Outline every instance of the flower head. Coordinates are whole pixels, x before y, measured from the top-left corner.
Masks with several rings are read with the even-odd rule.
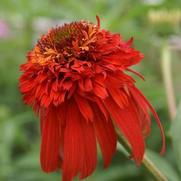
[[[40,157],[42,169],[46,172],[51,172],[62,168],[63,181],[70,181],[78,174],[81,180],[91,174],[95,169],[97,161],[97,153],[96,142],[99,143],[102,152],[105,168],[109,165],[112,157],[116,149],[117,135],[115,129],[117,127],[130,144],[132,149],[132,156],[137,164],[141,163],[145,149],[145,138],[149,134],[151,122],[149,114],[149,109],[152,112],[159,126],[163,140],[162,153],[165,148],[164,132],[159,119],[154,109],[145,97],[135,86],[135,80],[125,72],[130,71],[141,77],[141,75],[129,68],[131,66],[140,62],[143,56],[139,51],[131,47],[132,40],[125,42],[119,34],[115,34],[100,28],[100,22],[97,16],[98,23],[95,25],[86,21],[75,22],[51,29],[46,35],[43,35],[31,52],[29,52],[27,57],[28,61],[20,67],[23,73],[20,79],[20,89],[23,95],[24,102],[32,106],[35,112],[39,113],[41,125],[41,152]]]

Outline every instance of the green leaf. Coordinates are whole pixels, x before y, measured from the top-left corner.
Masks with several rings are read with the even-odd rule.
[[[148,157],[153,163],[160,171],[161,172],[166,176],[169,181],[180,181],[180,178],[178,174],[170,163],[163,157],[162,157],[158,154],[152,151],[148,150],[147,149],[146,153]]]
[[[177,113],[175,120],[173,120],[171,128],[171,136],[173,140],[172,139],[173,143],[174,153],[177,163],[180,173],[181,173],[181,102],[178,108]]]

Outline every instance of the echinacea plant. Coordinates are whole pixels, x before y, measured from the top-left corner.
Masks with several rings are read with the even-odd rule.
[[[62,181],[71,181],[77,174],[82,179],[92,174],[96,167],[97,163],[97,142],[102,152],[104,163],[104,167],[108,167],[116,150],[117,139],[118,135],[116,131],[118,129],[128,142],[131,148],[131,156],[139,166],[142,161],[145,150],[145,140],[150,132],[151,121],[149,113],[151,111],[161,131],[163,143],[161,152],[165,151],[165,140],[163,128],[157,115],[154,109],[139,89],[135,85],[135,80],[126,72],[131,72],[143,78],[140,74],[130,68],[130,66],[137,64],[143,59],[143,55],[137,50],[132,47],[132,38],[126,43],[119,34],[114,34],[101,28],[98,16],[96,25],[87,21],[80,21],[53,28],[46,34],[42,36],[33,49],[27,56],[27,62],[21,66],[22,75],[20,78],[20,88],[25,103],[32,106],[34,111],[39,115],[41,128],[41,147],[40,160],[43,171],[48,172],[53,172],[62,169]]]

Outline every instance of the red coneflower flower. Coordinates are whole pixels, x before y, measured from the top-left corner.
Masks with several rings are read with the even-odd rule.
[[[117,135],[115,129],[117,127],[130,144],[132,151],[132,156],[136,163],[140,164],[143,158],[145,147],[145,138],[149,134],[151,122],[149,112],[152,112],[161,131],[163,144],[161,153],[165,150],[165,141],[163,129],[159,119],[154,109],[145,97],[135,86],[135,81],[126,71],[133,72],[142,78],[141,75],[129,68],[131,66],[140,62],[143,56],[140,52],[131,47],[132,40],[125,42],[119,34],[113,34],[101,28],[99,19],[97,16],[97,25],[84,21],[75,22],[51,29],[46,35],[43,35],[34,48],[27,56],[28,61],[20,67],[23,73],[20,79],[20,89],[23,95],[24,102],[32,106],[35,112],[39,113],[41,124],[41,163],[42,169],[46,172],[51,172],[62,168],[63,181],[70,181],[78,174],[81,180],[91,174],[95,169],[97,162],[97,156],[96,139],[99,144],[102,152],[105,168],[109,165],[112,157],[116,149]]]

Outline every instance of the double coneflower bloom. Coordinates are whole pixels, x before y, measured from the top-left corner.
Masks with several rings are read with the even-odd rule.
[[[139,51],[131,47],[132,40],[125,42],[119,34],[115,34],[100,28],[100,22],[97,16],[97,25],[84,21],[75,22],[51,29],[46,35],[43,35],[31,52],[27,54],[27,62],[21,66],[22,75],[20,79],[20,88],[25,103],[32,106],[34,110],[40,116],[41,134],[41,152],[40,157],[42,169],[46,172],[51,172],[62,169],[63,181],[71,181],[77,174],[81,180],[88,176],[95,170],[97,162],[97,142],[102,152],[105,168],[109,165],[112,158],[116,150],[117,136],[116,129],[118,128],[122,134],[127,140],[131,147],[132,153],[132,157],[138,165],[142,162],[145,149],[145,139],[150,131],[151,122],[149,112],[151,111],[161,131],[163,141],[162,152],[165,150],[165,142],[163,130],[159,119],[154,109],[145,97],[135,85],[135,80],[126,72],[131,72],[143,78],[140,74],[128,68],[140,62],[143,56]]]

